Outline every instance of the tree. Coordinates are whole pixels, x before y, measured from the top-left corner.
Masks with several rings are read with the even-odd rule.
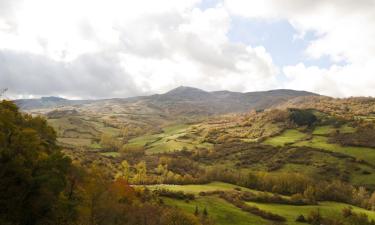
[[[370,198],[369,194],[365,188],[363,187],[359,187],[358,189],[356,188],[353,189],[352,195],[352,199],[353,203],[364,208],[366,208],[368,206],[368,202]]]
[[[123,160],[120,165],[121,170],[120,175],[124,180],[128,182],[129,181],[130,173],[130,167],[129,163],[125,160]]]
[[[134,182],[138,184],[143,184],[146,180],[147,169],[145,161],[142,161],[135,166],[136,170],[136,174],[134,178]]]
[[[289,115],[289,119],[294,123],[300,126],[306,126],[304,125],[310,126],[315,122],[317,121],[317,117],[315,116],[311,110],[297,109],[289,109],[290,113]]]
[[[306,221],[305,217],[303,215],[299,215],[296,219],[296,222],[305,223]]]
[[[303,194],[306,200],[307,199],[310,203],[315,204],[316,202],[316,192],[315,188],[311,185],[309,185],[306,189]]]
[[[308,218],[307,220],[309,224],[316,225],[321,225],[323,220],[323,218],[320,213],[319,208],[318,210],[314,210],[309,213]]]
[[[374,191],[371,196],[369,200],[369,203],[372,211],[373,209],[375,212],[375,191]]]
[[[0,104],[0,209],[0,221],[7,223],[24,225],[45,224],[49,224],[59,220],[57,218],[68,218],[65,213],[71,214],[73,209],[68,210],[64,210],[69,202],[64,192],[67,182],[66,176],[71,166],[71,160],[63,156],[56,144],[56,134],[52,128],[48,126],[45,120],[40,117],[33,117],[29,115],[20,113],[17,106],[13,103],[9,101],[2,101]]]
[[[206,217],[208,217],[208,212],[206,208],[204,208],[203,212],[203,216]]]
[[[128,184],[123,178],[119,178],[113,181],[105,174],[101,168],[94,165],[89,170],[82,188],[80,211],[80,219],[78,224],[89,225],[107,225],[128,224],[126,223],[120,223],[117,221],[125,221],[130,216],[126,213],[128,209],[136,199],[135,191]]]
[[[199,225],[200,223],[198,219],[199,218],[197,218],[191,214],[188,214],[184,212],[177,209],[168,209],[170,210],[165,210],[161,217],[161,224],[176,225]]]
[[[8,88],[0,88],[0,99],[3,97],[8,90]]]
[[[112,135],[107,133],[103,133],[100,140],[100,145],[101,143],[102,147],[109,149],[107,150],[117,151],[120,147],[121,144],[119,140],[117,139]]]
[[[199,211],[198,206],[196,206],[194,214],[195,216],[199,216]]]

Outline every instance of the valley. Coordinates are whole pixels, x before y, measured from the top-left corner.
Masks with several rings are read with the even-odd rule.
[[[177,207],[189,213],[204,216],[207,224],[229,225],[234,224],[277,224],[296,225],[310,223],[315,220],[338,221],[348,224],[362,216],[368,218],[368,225],[375,217],[375,178],[375,131],[372,113],[375,109],[373,99],[354,98],[350,99],[335,99],[310,93],[282,90],[258,93],[206,92],[195,88],[180,87],[165,94],[131,98],[88,101],[77,101],[49,99],[39,102],[17,101],[23,111],[45,118],[57,133],[57,140],[64,154],[68,155],[74,164],[87,168],[95,166],[109,179],[123,178],[136,189],[146,190],[156,194],[165,205]],[[352,216],[342,216],[348,209]]]

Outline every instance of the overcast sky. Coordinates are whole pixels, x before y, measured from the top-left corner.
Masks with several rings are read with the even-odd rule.
[[[282,88],[305,90],[338,97],[357,96],[375,96],[375,0],[369,0],[179,0],[4,0],[0,0],[0,86],[9,88],[7,95],[14,98],[48,96],[54,95],[71,98],[94,98],[125,97],[164,92],[181,85],[197,87],[207,90],[255,91]]]

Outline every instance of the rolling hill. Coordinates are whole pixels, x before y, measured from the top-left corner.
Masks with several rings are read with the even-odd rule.
[[[149,96],[144,96],[127,98],[96,100],[70,100],[57,97],[44,97],[40,99],[23,99],[15,100],[15,103],[23,110],[29,110],[33,111],[42,109],[49,110],[59,108],[70,107],[84,109],[97,109],[102,111],[106,109],[103,105],[109,107],[112,105],[117,107],[109,109],[115,112],[119,109],[128,110],[133,107],[138,106],[136,110],[142,113],[157,113],[167,115],[210,115],[237,112],[245,112],[253,109],[260,110],[286,102],[296,97],[309,96],[317,96],[316,94],[308,92],[282,89],[260,92],[249,92],[245,93],[225,91],[219,91],[209,92],[194,88],[181,86],[163,94],[157,94]]]
[[[295,220],[300,217],[308,219],[316,212],[320,212],[326,223],[331,217],[347,225],[359,215],[367,220],[375,218],[371,193],[375,197],[375,159],[374,98],[359,98],[337,99],[302,91],[282,90],[243,93],[224,91],[209,92],[191,87],[179,87],[166,93],[132,98],[77,101],[51,97],[34,100],[16,100],[17,104],[25,111],[47,118],[47,122],[57,131],[58,143],[73,162],[84,167],[98,166],[108,179],[114,179],[122,174],[126,167],[128,180],[137,189],[155,194],[163,204],[179,208],[191,214],[198,208],[200,212],[207,209],[209,217],[217,225],[236,224],[283,224],[290,225],[305,224]],[[342,216],[344,210],[352,210],[350,218]]]

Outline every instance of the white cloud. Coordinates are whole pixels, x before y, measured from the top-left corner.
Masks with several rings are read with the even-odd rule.
[[[365,95],[374,95],[375,85],[373,60],[375,56],[375,9],[375,2],[372,0],[361,0],[357,1],[345,0],[287,0],[283,1],[275,0],[249,1],[233,0],[225,0],[225,4],[232,14],[254,19],[276,20],[281,19],[287,19],[298,32],[303,39],[305,32],[314,32],[316,38],[311,41],[305,52],[307,56],[316,59],[327,56],[334,62],[345,62],[345,66],[335,65],[328,69],[324,69],[316,67],[307,67],[302,64],[291,66],[287,66],[283,70],[288,79],[285,83],[285,87],[290,87],[309,90],[336,96]]]
[[[303,89],[331,96],[349,97],[352,96],[375,96],[375,81],[374,77],[375,65],[375,61],[370,61],[360,64],[350,64],[343,66],[334,65],[327,69],[323,69],[315,66],[306,67],[303,63],[293,66],[286,66],[283,70],[288,79],[286,86],[287,88],[298,89],[304,88]]]
[[[131,62],[124,66],[128,74],[140,74],[134,78],[136,84],[146,90],[155,89],[161,91],[166,91],[178,85],[191,85],[209,90],[218,89],[226,89],[242,91],[258,90],[275,87],[276,83],[275,77],[278,73],[277,68],[273,65],[271,56],[261,47],[254,47],[231,43],[227,37],[230,18],[226,10],[221,7],[204,10],[195,8],[190,12],[183,15],[170,15],[171,19],[166,25],[157,28],[148,26],[148,23],[138,26],[138,31],[126,37],[126,48],[132,52],[123,54],[123,62]],[[145,32],[149,32],[149,42],[137,42]],[[152,20],[161,19],[159,25],[163,23],[164,17],[159,17]]]
[[[210,90],[227,89],[237,91],[251,91],[284,87],[289,88],[302,89],[335,96],[366,95],[374,95],[375,85],[373,75],[375,71],[373,59],[375,55],[375,2],[371,0],[354,1],[350,0],[265,0],[259,1],[227,0],[213,8],[203,10],[198,8],[199,0],[181,0],[177,1],[163,0],[154,1],[140,0],[136,1],[124,0],[68,0],[64,1],[52,0],[0,0],[0,85],[9,87],[14,95],[63,95],[73,97],[120,97],[166,91],[179,85],[189,85]],[[306,56],[317,59],[328,56],[335,64],[327,69],[311,66],[306,66],[304,62],[296,65],[287,65],[281,70],[287,78],[283,83],[277,77],[280,72],[273,62],[272,57],[263,46],[251,46],[231,42],[228,38],[232,15],[239,15],[250,19],[269,20],[288,20],[297,31],[296,37],[303,38],[308,31],[314,33],[315,39],[311,41],[305,51]]]
[[[225,7],[221,6],[204,10],[197,8],[198,0],[182,0],[176,1],[162,0],[154,1],[140,0],[136,1],[114,0],[35,0],[31,1],[13,0],[4,0],[0,5],[6,7],[7,15],[0,13],[0,62],[2,66],[0,81],[1,85],[8,86],[14,94],[35,95],[62,95],[74,97],[118,97],[166,91],[179,85],[190,85],[210,90],[219,89],[228,89],[238,91],[245,91],[269,89],[277,86],[276,79],[278,68],[274,66],[270,55],[262,46],[254,47],[230,42],[227,37],[230,26],[230,17]]]

